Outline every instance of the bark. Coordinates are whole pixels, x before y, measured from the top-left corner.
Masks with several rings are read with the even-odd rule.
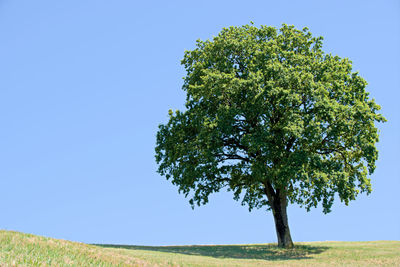
[[[271,184],[267,183],[265,189],[266,194],[270,203],[274,218],[277,236],[278,242],[278,247],[289,248],[293,248],[294,246],[291,236],[289,227],[288,223],[287,210],[287,198],[285,193],[278,190],[275,191],[272,187]]]

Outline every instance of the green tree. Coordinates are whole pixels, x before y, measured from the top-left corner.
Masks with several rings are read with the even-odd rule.
[[[329,213],[335,197],[339,197],[346,205],[361,192],[371,193],[369,174],[373,173],[378,154],[375,144],[378,140],[378,132],[374,122],[382,122],[386,119],[377,112],[380,108],[365,90],[367,83],[357,72],[352,72],[352,61],[325,53],[321,50],[323,37],[313,37],[307,28],[300,30],[284,24],[278,31],[275,27],[246,25],[241,27],[224,28],[212,41],[198,41],[194,50],[185,52],[182,62],[187,72],[183,87],[187,94],[185,111],[169,112],[169,123],[159,125],[156,148],[156,160],[159,165],[158,172],[178,186],[180,192],[189,197],[192,206],[207,203],[209,195],[225,187],[234,192],[234,200],[242,199],[242,205],[248,204],[249,209],[265,207],[273,212],[279,246],[287,248],[293,247],[288,223],[287,210],[288,203],[296,203],[308,210],[322,202],[323,212]]]

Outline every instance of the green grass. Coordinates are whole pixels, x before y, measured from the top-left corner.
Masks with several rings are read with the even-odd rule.
[[[159,247],[114,245],[91,245],[8,231],[0,231],[0,266],[131,266],[400,266],[400,241],[343,242],[313,242],[295,243],[296,248],[288,250],[276,248],[276,244],[184,246],[163,246]]]

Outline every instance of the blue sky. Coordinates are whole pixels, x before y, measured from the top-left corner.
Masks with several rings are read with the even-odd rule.
[[[192,210],[183,195],[179,195],[176,188],[157,173],[154,157],[155,136],[158,124],[167,122],[168,109],[182,109],[186,95],[181,89],[184,70],[180,64],[184,51],[194,48],[195,40],[212,38],[224,27],[234,25],[239,26],[251,22],[278,27],[283,23],[292,24],[299,28],[307,26],[313,34],[324,37],[323,51],[352,59],[354,68],[369,82],[368,90],[378,103],[389,122],[378,126],[382,133],[379,144],[380,155],[376,170],[372,177],[373,192],[370,196],[362,195],[348,206],[337,201],[331,214],[324,215],[319,208],[308,213],[296,206],[289,207],[289,220],[293,241],[356,240],[400,240],[399,186],[400,116],[399,112],[400,84],[400,1],[259,1],[162,1],[105,1],[97,0],[77,1],[21,1],[1,0],[0,8],[0,228],[90,243],[116,243],[149,245],[258,243],[275,242],[276,237],[272,215],[262,209],[251,212],[232,199],[231,193],[220,193],[212,196],[208,205]]]

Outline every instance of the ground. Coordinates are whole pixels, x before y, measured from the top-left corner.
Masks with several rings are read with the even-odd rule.
[[[275,244],[218,245],[188,246],[138,246],[116,245],[93,245],[56,239],[9,231],[0,231],[0,266],[67,266],[71,265],[80,266],[400,266],[400,241],[341,242],[305,242],[295,243],[295,249],[278,249]]]

